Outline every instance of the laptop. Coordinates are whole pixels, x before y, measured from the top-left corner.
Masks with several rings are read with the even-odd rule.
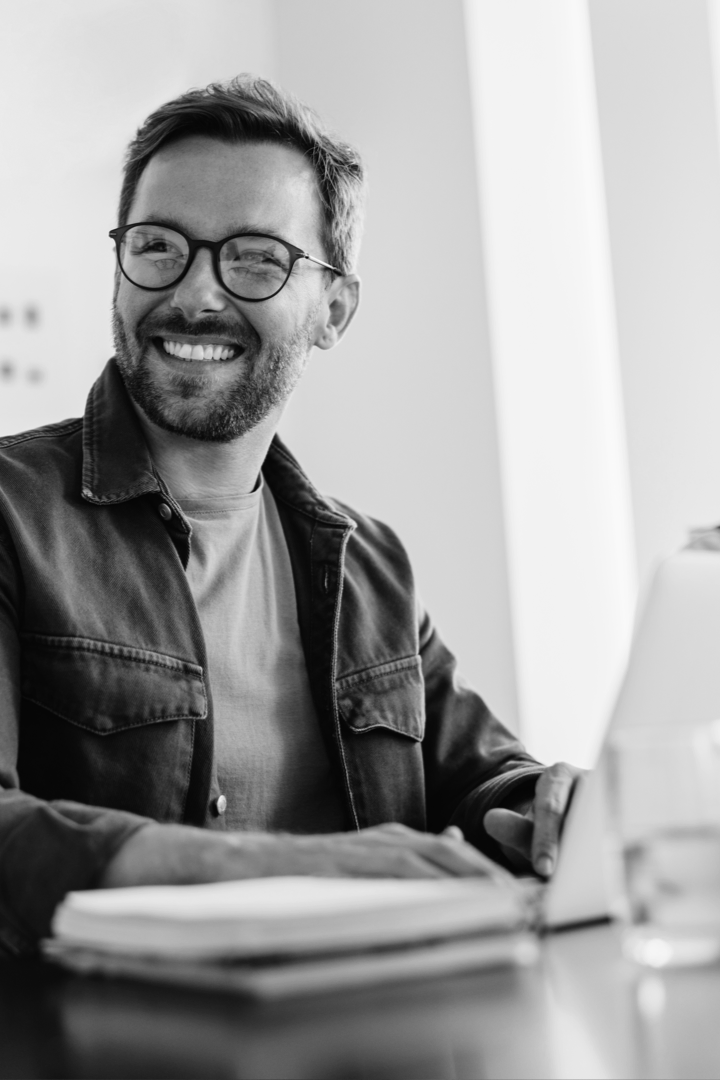
[[[640,605],[629,661],[595,769],[580,781],[566,818],[556,871],[543,897],[543,926],[553,930],[604,919],[615,915],[620,889],[608,844],[609,821],[606,793],[606,748],[610,734],[632,726],[663,725],[698,725],[720,718],[720,552],[693,549],[670,557],[659,566]]]

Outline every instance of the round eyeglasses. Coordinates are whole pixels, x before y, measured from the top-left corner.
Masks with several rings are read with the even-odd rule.
[[[210,249],[215,276],[225,290],[238,299],[253,302],[269,299],[281,291],[287,282],[297,261],[306,259],[339,275],[341,271],[290,243],[269,235],[244,233],[236,234],[217,241],[194,239],[175,228],[161,223],[139,222],[112,229],[108,235],[115,241],[118,264],[123,275],[135,286],[150,291],[163,290],[177,285],[188,272],[198,248]]]

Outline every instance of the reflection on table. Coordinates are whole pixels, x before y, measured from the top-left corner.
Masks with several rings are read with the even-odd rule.
[[[76,978],[33,961],[0,965],[0,1077],[197,1077],[276,1078],[419,1080],[424,1078],[539,1077],[711,1077],[720,1075],[720,968],[659,974],[637,971],[620,957],[617,928],[604,926],[554,935],[544,941],[540,963],[534,968],[498,971],[401,987],[260,1005],[229,996],[172,990],[137,983]]]

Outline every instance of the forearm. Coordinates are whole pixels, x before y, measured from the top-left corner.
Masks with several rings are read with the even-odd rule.
[[[426,729],[423,743],[429,828],[438,831],[450,825],[457,825],[469,841],[492,858],[504,861],[499,847],[486,831],[483,822],[487,811],[500,807],[516,810],[531,803],[536,782],[544,768],[526,750],[519,740],[492,713],[480,696],[458,673],[456,659],[437,634],[427,613],[419,609],[419,641],[425,687]]]
[[[105,867],[125,841],[148,820],[132,814],[63,801],[46,802],[16,789],[0,791],[0,939],[11,949],[30,947],[40,937],[47,933],[54,908],[68,891],[93,887]]]
[[[123,887],[139,885],[192,884],[257,877],[307,875],[320,876],[433,878],[449,876],[498,876],[498,868],[456,836],[436,836],[415,831],[398,824],[388,824],[349,833],[302,835],[233,832],[217,833],[188,826],[148,824],[129,838],[108,865],[97,883],[100,887]]]
[[[263,876],[281,873],[302,872],[299,838],[291,838],[283,835],[234,832],[212,832],[191,826],[168,824],[148,824],[132,835],[121,847],[105,868],[97,883],[100,889],[143,885],[190,884]]]

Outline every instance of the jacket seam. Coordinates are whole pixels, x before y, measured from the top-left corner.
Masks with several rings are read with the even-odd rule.
[[[340,724],[340,713],[335,676],[335,669],[337,661],[340,615],[344,575],[344,558],[346,545],[352,530],[348,526],[341,545],[338,589],[334,614],[332,656],[332,663],[333,667],[331,685],[333,717],[337,735],[339,752],[352,816],[356,830],[361,829],[351,785],[349,771],[342,739],[342,730]]]
[[[89,440],[91,455],[90,467],[91,483],[91,490],[94,492],[97,486],[98,479],[97,468],[98,453],[97,446],[95,416],[95,404],[96,392],[95,387],[93,387],[88,404]]]
[[[143,495],[156,493],[159,489],[155,486],[148,484],[147,485],[115,491],[108,494],[96,495],[88,489],[84,490],[83,494],[87,501],[97,505],[111,505],[126,502]]]
[[[182,720],[195,721],[205,719],[207,714],[189,713],[182,713],[165,716],[159,716],[113,726],[110,730],[101,730],[72,718],[46,703],[30,695],[22,695],[23,700],[30,702],[76,727],[102,737],[139,727],[149,726],[169,721]]]
[[[346,689],[351,689],[363,686],[387,675],[398,674],[407,671],[419,671],[421,667],[421,659],[418,653],[414,655],[400,658],[371,667],[360,669],[356,672],[352,672],[337,680],[337,685],[340,692]]]
[[[367,732],[380,729],[395,733],[419,743],[423,741],[424,735],[416,735],[398,727],[382,723],[377,723],[359,728],[353,726],[343,717],[346,724],[355,735],[361,736]]]
[[[190,751],[188,757],[188,762],[185,779],[185,788],[181,813],[181,820],[185,821],[188,797],[191,779],[194,750],[195,738],[196,720],[194,720],[191,726],[190,745]]]
[[[187,675],[204,685],[204,675],[202,667],[178,658],[168,657],[176,663],[166,662],[160,659],[155,660],[145,656],[140,657],[116,653],[112,650],[129,650],[133,647],[109,643],[98,642],[96,646],[89,644],[80,644],[64,645],[65,641],[81,642],[85,639],[65,638],[61,635],[48,636],[34,633],[23,633],[21,636],[24,641],[44,644],[46,648],[61,652],[73,653],[80,652],[92,655],[105,656],[145,667],[156,667],[179,674]]]
[[[83,422],[81,418],[77,418],[70,421],[61,423],[57,425],[48,425],[42,428],[20,433],[16,435],[0,438],[0,449],[9,448],[23,443],[40,439],[47,439],[75,433],[82,430]]]
[[[272,493],[274,498],[290,508],[294,511],[308,518],[316,524],[319,523],[330,528],[345,530],[351,523],[351,519],[347,517],[340,521],[336,521],[329,520],[318,512],[312,512],[298,505],[282,495],[273,488]]]
[[[313,587],[313,560],[315,533],[317,526],[317,520],[311,517],[312,525],[310,536],[309,545],[308,579],[310,583],[311,592]],[[314,610],[314,606],[311,602],[310,609],[310,622],[309,631],[310,639],[314,641],[314,627],[315,621]]]

